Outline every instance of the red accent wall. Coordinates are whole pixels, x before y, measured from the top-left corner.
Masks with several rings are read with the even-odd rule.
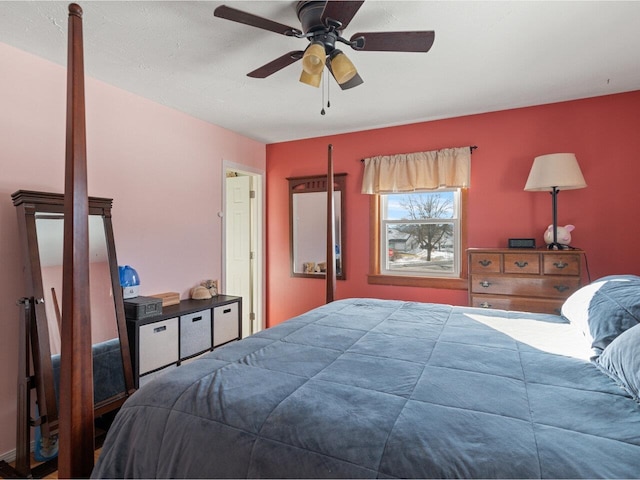
[[[628,273],[640,274],[640,250],[636,245],[640,239],[640,188],[640,91],[373,130],[267,145],[267,321],[270,326],[324,303],[325,285],[323,280],[291,277],[289,259],[288,177],[326,173],[327,144],[333,144],[335,172],[347,172],[346,211],[345,225],[347,238],[345,253],[346,280],[337,282],[336,298],[367,297],[410,300],[467,305],[467,291],[406,287],[368,285],[367,278],[369,263],[369,197],[360,193],[363,166],[359,159],[377,155],[414,152],[469,145],[478,145],[472,156],[472,169],[468,211],[468,246],[473,247],[506,247],[508,237],[535,237],[537,245],[544,245],[542,233],[552,221],[551,198],[549,194],[523,190],[534,157],[548,153],[575,152],[588,186],[584,189],[560,192],[558,199],[558,224],[575,224],[572,245],[585,249],[592,280],[608,274]],[[332,110],[336,116],[340,107],[337,101]],[[331,110],[323,120],[331,121]]]

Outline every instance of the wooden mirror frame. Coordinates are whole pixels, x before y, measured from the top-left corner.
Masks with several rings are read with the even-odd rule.
[[[290,271],[292,277],[317,278],[326,278],[326,273],[301,273],[295,271],[294,242],[294,212],[293,214],[294,195],[298,195],[306,193],[323,192],[327,192],[327,175],[313,175],[315,176],[293,177],[287,178],[289,185],[289,222],[290,244]],[[342,280],[346,279],[345,259],[346,241],[346,232],[344,219],[346,210],[345,204],[346,178],[347,173],[338,173],[333,175],[333,192],[341,191],[340,206],[340,272],[336,271],[336,279]],[[324,250],[324,236],[317,239]],[[325,206],[327,202],[322,202],[319,206]],[[325,224],[322,223],[322,228],[324,232]]]
[[[19,229],[22,245],[25,278],[27,297],[34,298],[35,321],[30,330],[34,380],[39,410],[39,417],[34,423],[41,426],[43,435],[48,435],[58,428],[59,413],[56,401],[48,322],[44,302],[44,290],[36,226],[36,214],[64,214],[64,194],[19,190],[11,196],[17,211]],[[120,286],[111,215],[112,199],[89,197],[89,215],[101,216],[103,220],[109,269],[113,294],[115,314],[121,354],[125,390],[94,405],[94,413],[96,417],[120,407],[129,396],[135,391],[122,293]]]

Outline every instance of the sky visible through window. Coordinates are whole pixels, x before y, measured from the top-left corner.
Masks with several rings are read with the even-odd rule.
[[[406,208],[402,207],[401,204],[409,194],[403,193],[397,194],[387,194],[387,220],[398,220],[410,218]],[[450,191],[439,191],[437,192],[411,193],[410,195],[415,197],[418,203],[422,203],[424,198],[435,194],[439,195],[442,201],[444,202],[448,201],[453,209],[453,202],[454,192]]]

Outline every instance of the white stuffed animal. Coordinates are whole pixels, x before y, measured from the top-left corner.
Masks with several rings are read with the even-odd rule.
[[[569,245],[571,242],[571,234],[570,232],[574,230],[576,226],[568,224],[570,225],[558,226],[556,230],[556,240],[558,244],[565,245]],[[554,240],[553,239],[553,225],[549,225],[547,229],[544,234],[544,239],[547,245],[552,244]]]

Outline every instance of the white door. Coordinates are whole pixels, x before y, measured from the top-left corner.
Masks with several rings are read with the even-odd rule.
[[[242,336],[245,337],[253,333],[251,318],[252,308],[252,271],[251,258],[252,254],[251,209],[251,176],[236,176],[226,178],[226,210],[225,214],[226,238],[225,266],[226,276],[225,294],[242,297]]]

